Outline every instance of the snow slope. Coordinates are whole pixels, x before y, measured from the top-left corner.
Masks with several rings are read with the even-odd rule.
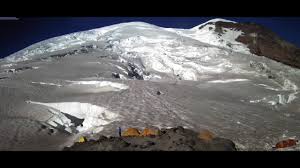
[[[70,48],[84,46],[92,44],[96,52],[102,47],[105,50],[116,54],[120,63],[132,65],[127,67],[128,71],[124,67],[116,66],[122,71],[121,78],[124,79],[129,75],[129,70],[146,80],[164,79],[200,81],[212,75],[227,73],[231,73],[237,75],[275,76],[277,77],[271,81],[281,88],[275,88],[275,90],[294,91],[287,96],[295,97],[298,92],[297,77],[300,71],[270,60],[250,54],[248,47],[234,40],[244,32],[223,28],[224,34],[219,34],[214,31],[215,27],[215,22],[219,21],[228,22],[234,22],[218,18],[210,20],[190,29],[184,29],[164,28],[146,23],[138,22],[123,23],[96,29],[74,33],[49,39],[32,45],[3,59],[9,63],[1,66],[10,65],[27,60],[38,58],[39,55],[43,55]],[[289,72],[296,75],[292,77]],[[101,61],[97,63],[101,65]]]
[[[228,30],[225,34],[220,37],[213,30],[209,30],[208,25],[199,30],[197,26],[191,29],[181,30],[178,29],[164,28],[141,22],[131,22],[129,23],[123,23],[101,28],[80,32],[70,34],[49,39],[32,45],[24,49],[5,58],[9,62],[16,62],[28,60],[35,58],[34,56],[61,50],[68,48],[87,44],[93,42],[102,42],[107,45],[107,49],[116,53],[120,56],[119,60],[126,62],[134,61],[140,69],[149,71],[153,70],[158,72],[171,74],[173,76],[180,76],[181,79],[188,80],[198,80],[199,76],[204,73],[221,73],[234,68],[228,60],[220,56],[220,54],[227,55],[231,53],[223,50],[224,47],[233,51],[248,53],[247,47],[234,40],[242,33],[232,30]],[[220,19],[215,19],[207,22],[223,21],[227,21]],[[235,44],[231,47],[227,46],[228,43]],[[213,66],[205,63],[215,62]]]
[[[116,41],[110,41],[117,37],[120,41],[125,39],[123,45],[128,45],[133,42],[147,43],[147,40],[152,43],[160,42],[164,39],[168,39],[181,38],[187,37],[206,43],[213,45],[219,46],[226,47],[226,42],[230,42],[235,44],[239,44],[234,39],[242,33],[234,30],[227,30],[225,34],[220,37],[214,32],[214,25],[209,25],[204,27],[199,30],[199,27],[208,23],[211,23],[219,21],[232,22],[232,21],[221,19],[213,19],[190,29],[182,29],[164,28],[149,24],[148,23],[138,22],[123,23],[105,27],[91,30],[73,33],[49,39],[40,42],[32,45],[7,57],[6,60],[13,62],[28,60],[34,55],[42,54],[46,53],[60,50],[74,46],[78,45],[82,45],[86,43],[91,42],[100,41],[104,39],[109,42],[116,44]],[[149,35],[154,35],[149,40],[149,36],[144,37],[137,35],[141,32],[140,31]],[[247,47],[240,44],[241,46],[240,51],[248,51]],[[212,27],[213,29],[209,31],[209,27]],[[221,39],[224,42],[220,42]],[[156,36],[160,34],[160,36]]]

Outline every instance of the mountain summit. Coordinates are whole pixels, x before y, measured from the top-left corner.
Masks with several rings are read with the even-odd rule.
[[[291,66],[299,68],[300,66],[300,49],[282,39],[270,30],[260,25],[253,23],[238,23],[233,21],[217,18],[218,19],[213,19],[194,27],[191,29],[186,29],[164,28],[142,22],[137,22],[123,23],[96,29],[74,33],[57,37],[34,44],[20,51],[9,56],[5,59],[9,61],[20,61],[30,59],[31,56],[59,50],[69,47],[95,41],[100,41],[106,38],[106,34],[110,34],[113,35],[113,32],[124,31],[124,30],[129,31],[132,29],[132,33],[127,33],[127,36],[136,36],[142,30],[153,30],[153,35],[159,36],[159,33],[165,33],[169,34],[173,32],[180,36],[192,38],[201,42],[226,48],[245,53],[251,53],[260,56],[264,56]],[[173,36],[179,38],[179,37]]]

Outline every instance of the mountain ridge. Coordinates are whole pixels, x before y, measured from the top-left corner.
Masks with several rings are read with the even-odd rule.
[[[264,56],[287,65],[298,68],[300,67],[300,49],[294,45],[282,39],[272,31],[260,25],[253,23],[240,23],[220,18],[216,18],[196,26],[190,29],[165,28],[144,22],[134,21],[136,22],[121,23],[99,28],[72,33],[52,38],[36,43],[25,48],[4,58],[5,61],[14,62],[29,60],[31,56],[59,50],[77,45],[81,45],[90,41],[97,41],[110,32],[123,29],[126,27],[138,27],[146,29],[163,30],[177,33],[178,35],[192,38],[201,42],[207,43],[212,45],[224,47],[232,50],[260,56]],[[208,28],[208,30],[204,30]]]

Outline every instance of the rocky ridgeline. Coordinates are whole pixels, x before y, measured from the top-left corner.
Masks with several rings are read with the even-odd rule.
[[[108,137],[102,136],[97,140],[87,140],[83,137],[81,137],[79,142],[76,142],[73,146],[64,148],[65,151],[236,151],[235,144],[230,140],[218,137],[217,137],[211,132],[206,130],[199,133],[182,127],[175,127],[177,128],[164,129],[158,130],[145,128],[142,132],[134,128],[130,128],[123,132],[120,137]]]
[[[259,56],[264,56],[287,65],[297,68],[300,68],[300,49],[296,46],[286,41],[281,38],[275,33],[269,29],[263,26],[253,23],[239,23],[225,22],[219,21],[215,23],[216,28],[215,31],[217,33],[223,34],[223,28],[227,28],[236,30],[244,32],[235,40],[246,45],[250,50],[250,52]],[[207,23],[210,24],[212,23]]]

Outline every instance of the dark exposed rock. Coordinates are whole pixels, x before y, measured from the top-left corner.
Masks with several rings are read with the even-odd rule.
[[[72,151],[236,151],[235,144],[230,140],[218,137],[215,137],[209,141],[198,138],[198,133],[194,131],[180,127],[176,127],[178,128],[164,129],[160,130],[158,135],[153,137],[134,136],[122,137],[112,137],[108,138],[102,135],[97,141],[92,140],[84,143],[76,143],[71,147],[67,147],[63,150]]]
[[[22,71],[27,70],[33,69],[33,67],[27,66],[23,67],[22,67],[14,69],[9,69],[5,71],[8,73],[14,73]]]
[[[10,69],[6,72],[14,73],[15,71],[15,69]]]
[[[141,70],[135,65],[131,63],[128,63],[128,76],[131,78],[135,78],[139,80],[143,80],[144,79]]]
[[[99,58],[105,58],[109,56],[106,55],[100,55]]]
[[[54,129],[51,128],[49,131],[49,133],[50,135],[54,133]]]
[[[88,53],[88,49],[86,48],[81,48],[80,51],[82,53]]]
[[[222,28],[227,28],[235,30],[240,30],[244,33],[235,40],[247,45],[250,50],[250,52],[256,55],[261,56],[265,56],[269,58],[282,63],[293,67],[300,68],[300,49],[294,45],[285,41],[273,32],[267,28],[257,24],[253,23],[241,23],[225,22],[219,21],[214,23],[216,28],[215,27],[215,32],[220,34],[224,33]],[[212,22],[208,24],[213,24]]]
[[[50,55],[51,58],[61,58],[69,55],[73,55],[78,53],[79,51],[77,49],[67,52],[56,54]]]
[[[232,47],[232,44],[230,43],[225,44],[229,47]]]
[[[67,55],[69,54],[65,53],[63,54],[57,54],[49,56],[52,58],[61,58],[66,56]]]
[[[277,78],[273,75],[269,74],[268,77],[270,79],[274,79]]]
[[[255,70],[259,72],[263,72],[268,73],[267,71],[269,70],[267,69],[266,65],[260,62],[250,61],[250,67],[255,69]]]
[[[45,125],[41,125],[42,130],[43,129],[46,129],[48,127]]]
[[[25,67],[17,68],[15,70],[16,72],[30,69],[34,69],[32,67],[26,66]]]
[[[86,45],[88,46],[84,46],[88,49],[95,49],[99,47],[95,45]]]
[[[73,122],[75,127],[80,126],[83,124],[84,120],[85,119],[81,119],[66,113],[60,112],[63,114],[69,119],[70,119],[72,124]]]
[[[98,47],[94,45],[88,45],[86,46],[82,46],[78,49],[75,49],[71,51],[60,53],[54,54],[49,56],[52,58],[62,58],[66,56],[71,55],[82,53],[86,53],[84,54],[91,52],[89,51]]]
[[[112,77],[120,79],[118,78],[120,78],[120,74],[118,73],[112,73]]]

